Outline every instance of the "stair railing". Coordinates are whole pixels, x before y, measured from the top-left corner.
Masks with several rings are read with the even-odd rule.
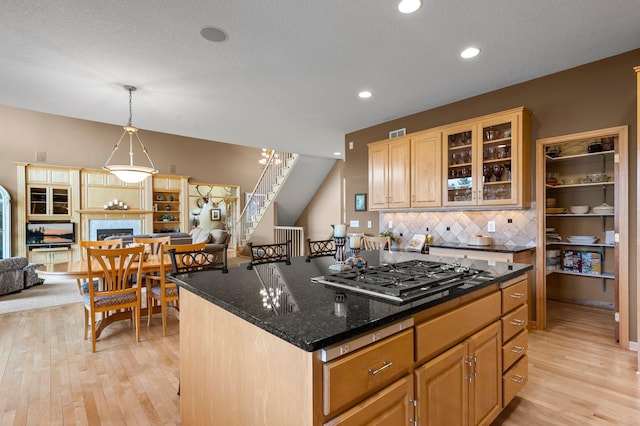
[[[274,239],[277,244],[291,240],[291,256],[303,256],[305,253],[305,243],[304,227],[286,226],[276,226],[274,230]]]
[[[288,172],[298,158],[297,154],[290,153],[282,151],[272,151],[266,162],[262,173],[249,197],[246,202],[237,222],[238,237],[240,246],[245,246],[250,238],[267,208],[273,201]]]

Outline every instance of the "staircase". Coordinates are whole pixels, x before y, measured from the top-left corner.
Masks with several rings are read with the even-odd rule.
[[[274,201],[287,176],[294,166],[300,155],[291,153],[279,151],[272,151],[266,159],[263,172],[258,181],[245,205],[236,225],[236,230],[238,234],[238,242],[237,252],[242,253],[270,204]]]

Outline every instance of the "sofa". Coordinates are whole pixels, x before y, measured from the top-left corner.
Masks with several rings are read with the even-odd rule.
[[[231,239],[231,235],[228,231],[220,229],[194,228],[190,233],[193,243],[205,242],[205,251],[212,253],[219,252],[227,249],[228,246]]]
[[[34,285],[42,284],[45,281],[38,277],[35,271],[38,267],[42,266],[42,264],[29,263],[25,257],[11,257],[6,259],[0,259],[0,295],[2,295],[19,292]]]
[[[169,232],[167,233],[162,233],[142,234],[122,236],[110,236],[105,238],[105,240],[122,239],[125,246],[133,242],[133,238],[155,238],[167,236],[171,237],[171,245],[190,244],[193,242],[190,233],[180,232]]]

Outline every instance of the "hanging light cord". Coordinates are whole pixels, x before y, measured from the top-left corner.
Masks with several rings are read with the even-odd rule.
[[[129,143],[130,147],[129,149],[130,165],[134,167],[133,158],[133,135],[135,135],[140,145],[152,168],[156,169],[150,157],[146,148],[137,134],[138,128],[132,125],[132,92],[138,89],[136,87],[127,85],[123,87],[129,91],[129,119],[127,125],[123,127],[124,131],[120,138],[114,147],[109,157],[103,166],[107,166],[118,149],[122,140],[127,133],[129,134]]]

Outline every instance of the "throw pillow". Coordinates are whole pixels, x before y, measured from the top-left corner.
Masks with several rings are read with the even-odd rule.
[[[211,241],[211,235],[207,229],[198,228],[194,228],[190,233],[192,237],[192,242],[195,243],[210,243]]]
[[[216,244],[224,244],[226,240],[228,235],[227,231],[223,230],[213,230],[209,232],[212,237],[212,242]]]

